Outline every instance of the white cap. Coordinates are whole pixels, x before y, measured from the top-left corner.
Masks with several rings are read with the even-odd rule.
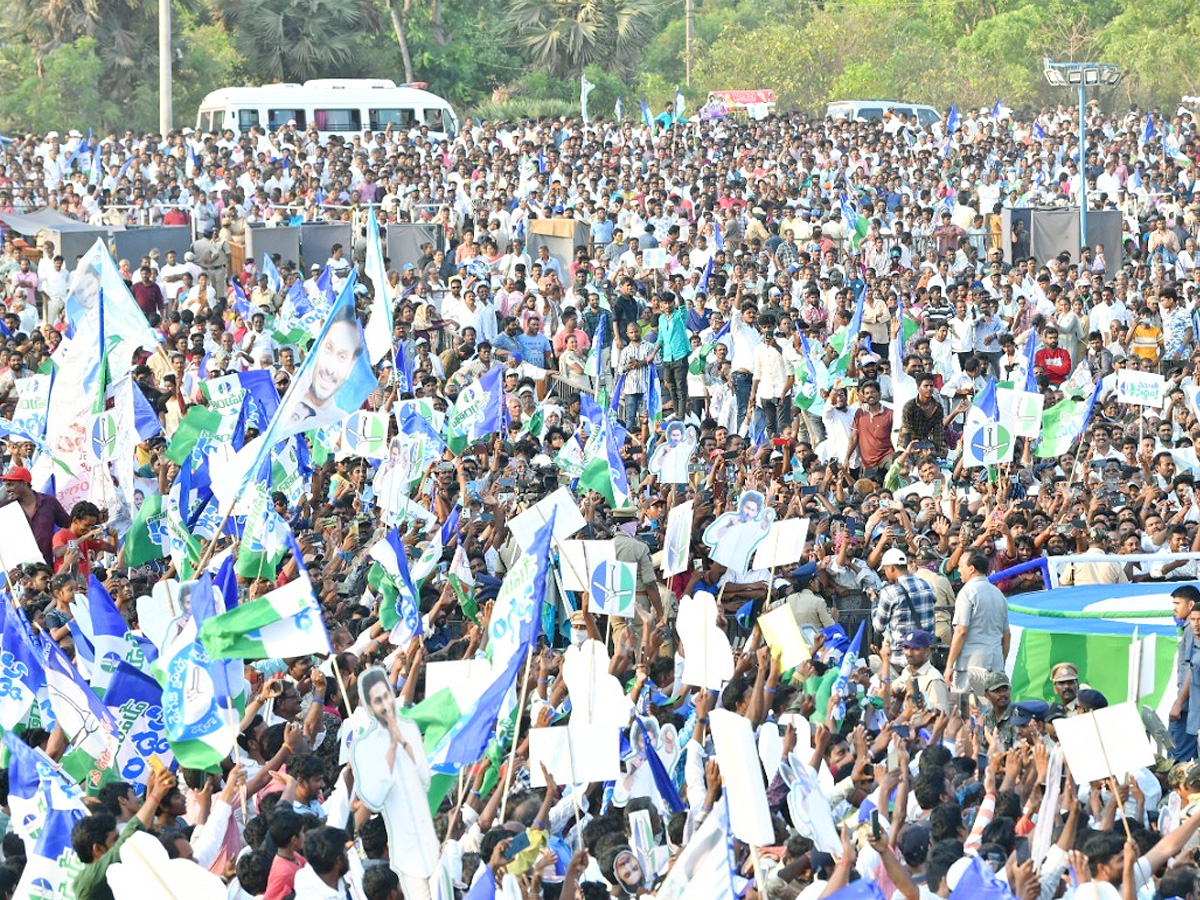
[[[890,566],[907,566],[908,562],[907,556],[902,550],[893,547],[887,550],[882,557],[881,566],[885,567]]]
[[[194,133],[194,130],[189,126],[185,126],[181,132],[184,135],[188,135]]]
[[[55,139],[59,137],[59,133],[53,130],[46,133],[46,139]]]
[[[80,131],[76,129],[71,129],[68,133],[69,137],[76,138],[83,137]]]

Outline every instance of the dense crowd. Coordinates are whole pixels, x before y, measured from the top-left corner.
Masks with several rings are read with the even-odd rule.
[[[1083,161],[1074,109],[1015,116],[998,105],[923,127],[901,115],[866,124],[791,116],[746,120],[472,122],[444,143],[420,129],[320,141],[314,131],[23,136],[0,148],[0,215],[51,208],[91,224],[192,224],[191,252],[83,263],[4,230],[0,407],[8,433],[2,498],[23,510],[41,559],[9,570],[2,637],[4,684],[32,683],[33,702],[0,701],[8,757],[0,896],[118,897],[206,869],[231,900],[689,897],[1198,898],[1200,719],[1198,531],[1200,124],[1193,114],[1089,109]],[[1159,754],[1106,780],[1075,779],[1057,734],[1062,721],[1115,706],[1093,683],[1126,660],[1050,655],[1015,697],[1009,598],[1051,588],[1167,582],[1179,636],[1176,668],[1154,691],[1168,724],[1146,717]],[[97,305],[81,299],[84,275],[112,264],[128,292],[125,315],[99,313],[98,398],[85,418],[115,424],[111,440],[54,420]],[[1121,213],[1122,240],[1033,259],[1026,236],[1003,227],[1003,210],[1078,205]],[[350,221],[355,239],[323,260],[231,260],[248,227]],[[411,259],[378,258],[375,232],[395,223],[427,223],[437,237]],[[85,706],[115,717],[116,739],[100,753],[66,683],[91,685]],[[553,256],[537,221],[577,219],[587,232],[570,259]],[[126,693],[159,712],[148,748],[136,728]],[[1159,392],[1155,402],[1124,403],[1128,370]],[[372,382],[344,409],[348,371],[361,364]],[[183,657],[205,685],[194,696],[174,681]],[[386,311],[386,353],[367,348],[377,311]],[[1029,416],[995,400],[999,390],[1034,403]],[[579,781],[574,766],[611,775]]]

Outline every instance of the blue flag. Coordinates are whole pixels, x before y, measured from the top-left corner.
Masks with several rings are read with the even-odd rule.
[[[39,693],[44,693],[46,682],[40,650],[30,629],[24,612],[10,608],[11,601],[6,594],[0,594],[0,602],[4,610],[3,630],[0,639],[0,684],[5,688],[0,697],[0,726],[7,731],[14,728],[25,719],[34,705],[39,703]]]
[[[474,883],[463,898],[463,900],[496,900],[497,895],[496,890],[494,873],[490,866],[485,865],[482,872],[478,874]],[[618,98],[618,107],[620,100]]]
[[[1026,372],[1026,378],[1024,388],[1025,392],[1039,393],[1036,377],[1034,373],[1034,360],[1036,352],[1036,330],[1031,330],[1024,349]]]
[[[87,591],[87,604],[90,614],[94,660],[91,676],[91,688],[102,697],[107,690],[113,673],[118,662],[124,662],[140,670],[145,670],[158,655],[157,648],[148,639],[134,635],[130,632],[127,623],[104,585],[93,574],[89,576]]]
[[[72,846],[71,833],[75,823],[89,815],[81,804],[73,803],[67,808],[52,806],[46,810],[40,834],[27,860],[14,896],[25,897],[56,897],[73,896],[73,882],[78,870],[82,866]]]
[[[672,813],[682,812],[686,809],[662,761],[654,747],[641,716],[636,718],[642,738],[643,749],[657,789],[664,803],[668,806]]]
[[[713,271],[714,257],[710,257],[702,273],[701,279],[698,284],[698,291],[707,293],[710,279]]]
[[[397,419],[400,430],[408,436],[419,435],[429,442],[440,454],[446,447],[446,443],[427,420],[415,412],[411,405],[401,405],[397,414]]]
[[[960,125],[960,116],[955,103],[951,108],[947,118],[947,134],[951,135],[959,129]]]
[[[950,900],[1014,900],[1014,896],[1007,886],[1002,882],[997,877],[979,857],[973,857],[968,867],[961,876],[957,885],[950,895]]]
[[[643,124],[653,133],[654,129],[654,118],[648,105],[643,101],[639,101]]]
[[[994,119],[999,119],[1001,114],[1001,102],[1000,98],[997,98],[992,109],[992,113],[991,114]]]
[[[282,290],[283,284],[279,270],[270,254],[264,252],[261,273],[267,276],[268,280],[268,286],[272,292],[277,293]]]
[[[872,879],[862,878],[828,896],[825,900],[886,900],[885,896],[876,881]]]
[[[1148,144],[1156,135],[1156,128],[1150,113],[1146,113],[1144,119],[1144,124],[1142,138],[1143,144]]]
[[[397,390],[401,393],[413,393],[414,362],[409,357],[405,350],[404,341],[397,342],[394,360]]]
[[[832,691],[840,694],[834,718],[843,719],[846,713],[846,696],[849,690],[849,680],[857,665],[863,636],[865,621],[860,623],[855,635],[849,647],[843,656],[839,667],[839,671],[833,685]]]
[[[424,634],[419,606],[419,597],[409,569],[406,550],[397,529],[392,528],[383,541],[373,547],[370,552],[392,579],[397,592],[395,603],[396,624],[393,630],[393,643],[404,647],[413,639]]]
[[[497,718],[538,635],[541,621],[555,515],[553,511],[548,520],[536,533],[529,547],[510,568],[500,588],[489,625],[489,646],[496,676],[480,697],[428,753],[431,766],[437,772],[452,772],[479,759],[495,734]]]
[[[298,433],[338,424],[359,408],[378,383],[367,358],[363,331],[355,313],[354,293],[355,279],[353,269],[310,351],[295,376],[275,415],[264,433],[263,448],[265,450]]]
[[[232,310],[244,320],[248,322],[256,310],[251,304],[240,283],[236,278],[230,278],[230,286],[231,292],[230,297]]]
[[[663,416],[661,386],[656,366],[652,362],[647,365],[648,373],[648,381],[646,394],[647,412],[652,433],[661,424]]]
[[[156,756],[165,766],[172,767],[174,756],[166,736],[162,713],[162,689],[151,676],[124,662],[118,662],[112,673],[104,700],[121,729],[122,739],[116,762],[121,779],[139,785],[145,785],[152,771],[149,759]]]
[[[1039,122],[1035,120],[1032,127],[1033,137],[1038,140],[1043,140],[1046,136],[1045,130]]]

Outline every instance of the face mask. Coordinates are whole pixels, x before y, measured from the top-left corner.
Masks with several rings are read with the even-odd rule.
[[[582,629],[572,627],[570,633],[570,640],[572,645],[576,647],[581,647],[588,637],[588,632],[586,628]]]

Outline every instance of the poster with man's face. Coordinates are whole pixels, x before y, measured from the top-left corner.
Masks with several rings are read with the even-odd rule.
[[[753,552],[766,536],[775,517],[774,510],[767,507],[763,494],[749,489],[740,495],[733,510],[723,513],[708,526],[703,535],[703,541],[710,549],[710,558],[732,570],[743,573],[749,570]]]
[[[295,434],[340,423],[359,408],[377,384],[368,359],[362,329],[355,316],[353,304],[340,299],[329,319],[285,396],[277,413],[279,422],[273,440],[280,441]]]
[[[694,431],[685,427],[681,422],[670,422],[665,427],[664,439],[654,448],[648,464],[652,473],[656,475],[661,484],[683,484],[688,482],[688,467],[697,443]]]

